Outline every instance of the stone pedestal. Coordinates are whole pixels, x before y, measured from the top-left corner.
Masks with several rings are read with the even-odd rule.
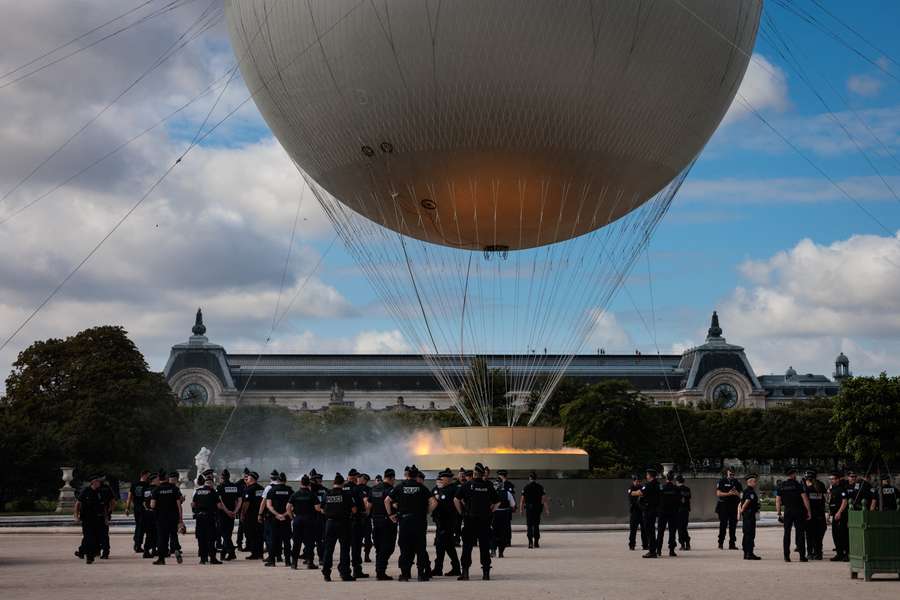
[[[662,471],[659,476],[664,479],[667,473],[674,470],[675,463],[670,462],[661,462],[662,467]]]
[[[191,469],[177,469],[178,474],[179,488],[183,495],[187,495],[187,491],[193,487],[192,482],[189,480],[188,475]]]
[[[73,475],[74,467],[63,466],[59,468],[62,472],[63,487],[59,490],[59,494],[57,506],[55,512],[60,513],[68,514],[73,512],[76,499],[75,490],[70,484],[73,479]]]

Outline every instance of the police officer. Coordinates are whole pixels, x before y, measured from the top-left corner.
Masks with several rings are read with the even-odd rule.
[[[404,479],[390,491],[384,503],[387,514],[398,526],[399,565],[400,569],[399,581],[409,581],[414,559],[417,566],[417,581],[426,581],[430,579],[430,561],[427,551],[427,518],[437,504],[437,500],[433,498],[430,491],[417,479],[420,474],[414,465],[408,471]]]
[[[170,555],[170,548],[179,528],[184,526],[183,518],[182,495],[178,487],[166,479],[153,489],[151,497],[151,509],[155,511],[157,532],[157,559],[153,564],[164,565],[166,557]],[[183,562],[180,550],[176,554],[176,559],[179,564]],[[160,478],[162,481],[164,472],[160,471]]]
[[[355,581],[351,573],[350,558],[351,532],[351,520],[357,509],[355,499],[351,493],[344,489],[345,479],[340,473],[336,473],[332,486],[325,494],[319,508],[325,518],[325,539],[323,556],[321,562],[323,576],[325,581],[331,581],[331,574],[335,545],[340,542],[340,555],[338,570],[342,581]]]
[[[288,512],[288,502],[293,493],[293,489],[286,484],[286,476],[283,472],[278,475],[277,483],[270,488],[266,499],[266,510],[269,516],[272,540],[265,566],[273,568],[276,564],[276,556],[282,555],[286,566],[291,566],[291,518]]]
[[[432,493],[437,503],[431,515],[435,525],[435,536],[434,540],[435,552],[434,567],[431,572],[431,576],[444,576],[443,567],[445,555],[449,558],[451,569],[446,576],[460,576],[461,572],[454,541],[454,533],[459,516],[454,503],[456,492],[456,485],[452,483],[452,472],[447,469],[438,473],[438,479]]]
[[[353,572],[353,577],[357,579],[370,577],[362,569],[362,551],[364,532],[364,520],[368,512],[368,496],[369,488],[360,486],[358,481],[359,473],[356,468],[351,468],[344,486],[344,490],[349,492],[354,499],[356,510],[350,522],[351,532],[351,561]]]
[[[659,512],[660,498],[660,486],[657,480],[657,473],[656,469],[648,468],[645,473],[645,480],[639,489],[630,493],[639,499],[639,506],[642,512],[642,520],[648,546],[648,552],[641,556],[644,558],[658,558],[657,542],[655,538],[656,524]]]
[[[501,469],[497,471],[498,477],[495,486],[499,499],[499,504],[493,515],[493,544],[492,549],[496,548],[498,557],[503,559],[505,548],[511,544],[512,525],[512,513],[515,506],[515,486],[508,478],[508,471]]]
[[[273,518],[271,514],[267,509],[267,501],[268,495],[272,487],[278,484],[279,472],[277,469],[273,469],[270,474],[270,483],[263,488],[262,498],[259,506],[258,519],[261,524],[262,530],[263,546],[264,550],[270,557],[275,556],[276,560],[281,560],[280,547],[273,554],[273,535],[272,524]]]
[[[116,504],[117,497],[105,475],[100,475],[101,481],[100,493],[106,512],[106,517],[100,525],[99,533],[100,559],[108,559],[110,554],[109,524]]]
[[[363,562],[367,563],[371,563],[371,551],[373,547],[372,530],[372,521],[371,512],[372,508],[370,495],[371,489],[368,485],[372,478],[366,473],[361,473],[358,477],[358,483],[367,502],[367,512],[362,521],[362,531],[363,549],[364,553]]]
[[[485,469],[480,463],[476,463],[472,478],[461,485],[454,500],[457,511],[463,516],[462,536],[463,540],[461,561],[462,573],[457,579],[469,580],[469,569],[472,563],[472,552],[476,541],[479,547],[480,557],[484,580],[489,580],[491,564],[490,550],[491,534],[491,515],[500,503],[495,487],[484,479]]]
[[[844,562],[849,560],[849,534],[847,513],[849,509],[849,504],[847,486],[842,472],[836,471],[831,474],[828,492],[829,519],[831,525],[832,537],[836,554],[829,561],[836,562]]]
[[[540,522],[542,514],[549,514],[549,505],[547,496],[542,485],[537,482],[537,474],[532,471],[529,475],[529,483],[523,487],[520,500],[520,514],[524,514],[526,518],[526,533],[528,541],[528,548],[540,548]]]
[[[375,550],[375,561],[376,579],[380,581],[391,580],[394,578],[386,574],[387,566],[396,544],[397,532],[397,524],[389,516],[386,508],[385,501],[395,485],[395,471],[389,468],[384,471],[383,480],[371,488],[370,492],[371,514],[373,525],[373,539]]]
[[[241,519],[246,540],[246,547],[249,553],[246,560],[259,560],[263,558],[263,536],[261,519],[259,517],[259,509],[262,503],[263,488],[258,482],[258,472],[252,471],[245,476],[245,488],[243,494],[241,510]]]
[[[757,516],[760,510],[760,503],[758,494],[756,489],[758,478],[757,474],[750,474],[745,477],[746,487],[742,492],[738,512],[738,517],[742,522],[742,547],[745,560],[761,560],[761,558],[754,553],[757,521]]]
[[[847,490],[850,509],[855,511],[862,510],[869,510],[871,503],[871,486],[865,478],[861,477],[853,470],[848,470],[847,474],[848,478]]]
[[[171,530],[170,539],[169,555],[174,555],[180,564],[183,558],[182,549],[179,538],[179,533],[185,533],[186,531],[183,524],[179,523]],[[180,490],[179,481],[179,474],[174,470],[169,472],[168,477],[168,483]],[[206,476],[213,473],[212,469],[208,469],[202,473],[203,479],[197,482],[197,487],[201,487]],[[178,499],[179,505],[183,505],[185,501],[185,497],[182,493]]]
[[[236,516],[240,513],[242,500],[241,495],[241,489],[236,482],[231,482],[229,469],[223,469],[220,476],[221,480],[216,491],[222,503],[222,508],[217,512],[218,524],[218,534],[222,545],[221,560],[228,561],[236,559],[235,547],[232,540],[232,536]]]
[[[787,470],[787,479],[778,484],[776,500],[776,509],[779,520],[784,524],[783,549],[785,562],[791,562],[790,553],[790,540],[792,527],[796,529],[796,537],[800,562],[807,562],[805,547],[805,534],[807,527],[807,523],[811,520],[810,503],[804,487],[796,478],[797,472],[794,468]],[[782,519],[782,507],[785,513]]]
[[[150,484],[143,489],[143,495],[142,526],[144,535],[143,544],[143,552],[142,557],[146,559],[151,558],[156,555],[157,541],[157,528],[156,511],[152,509],[151,504],[153,491],[157,488],[160,482],[159,477],[159,473],[153,472],[148,477],[148,483]]]
[[[244,534],[243,521],[240,517],[242,511],[237,511],[238,516],[237,523],[237,539],[236,544],[239,551],[245,551],[244,540]],[[246,466],[243,470],[242,476],[238,479],[237,484],[239,494],[239,498],[243,499],[244,491],[246,487],[246,478],[250,471]]]
[[[101,476],[94,475],[89,478],[89,485],[82,489],[77,498],[74,509],[74,517],[76,521],[81,523],[83,535],[80,550],[76,552],[76,556],[84,557],[86,564],[92,564],[95,558],[100,552],[100,540],[101,530],[107,519],[107,505],[101,490]]]
[[[125,513],[127,516],[133,512],[134,516],[134,533],[133,537],[135,553],[142,553],[144,533],[143,526],[144,491],[149,485],[150,470],[142,470],[139,475],[139,479],[131,484],[126,500]]]
[[[195,490],[191,504],[194,513],[195,523],[195,535],[198,541],[198,552],[201,565],[210,564],[217,565],[222,563],[217,559],[215,545],[217,537],[216,523],[218,514],[226,509],[214,486],[214,479],[211,474],[203,478],[203,485]]]
[[[806,539],[808,558],[812,560],[823,560],[823,540],[827,530],[826,507],[826,490],[823,484],[818,480],[814,471],[807,471],[804,478],[804,488],[809,500],[811,518],[807,523]]]
[[[316,553],[321,564],[324,554],[324,542],[325,518],[322,512],[317,511],[316,517],[313,523],[313,536],[315,541]],[[328,490],[323,484],[323,476],[313,468],[309,473],[311,489],[316,495],[321,505],[324,501],[325,495]]]
[[[317,530],[314,525],[317,515],[316,507],[319,503],[319,499],[315,491],[311,487],[311,481],[308,475],[302,475],[299,489],[291,495],[287,505],[287,513],[291,520],[292,530],[292,551],[290,563],[291,568],[296,570],[301,556],[308,569],[317,569],[314,558],[316,543],[315,535]]]
[[[716,490],[717,502],[716,509],[719,519],[719,530],[718,545],[719,549],[723,549],[726,531],[727,528],[729,543],[729,549],[737,549],[736,540],[737,510],[742,490],[740,483],[735,478],[734,468],[728,467],[725,475],[717,483]]]
[[[661,556],[666,529],[668,529],[668,540],[669,556],[673,557],[677,556],[675,551],[676,543],[677,516],[681,501],[681,495],[674,481],[674,473],[670,470],[666,475],[666,480],[661,487],[660,494],[660,505],[658,525],[658,533],[656,547],[657,554]]]
[[[628,546],[631,551],[635,550],[637,533],[639,529],[640,531],[642,549],[647,550],[648,548],[647,540],[643,525],[643,518],[642,511],[639,504],[639,496],[633,494],[633,492],[640,490],[642,484],[637,474],[631,476],[631,483],[626,492],[629,502],[629,531]]]
[[[871,511],[883,510],[881,511],[894,511],[898,510],[898,496],[900,492],[892,485],[890,475],[884,473],[880,478],[880,486],[883,505],[879,508],[879,495],[877,490],[872,493]]]
[[[691,551],[690,538],[688,531],[690,516],[692,491],[685,483],[685,477],[680,474],[674,479],[681,498],[676,519],[679,545],[681,550],[687,551]]]

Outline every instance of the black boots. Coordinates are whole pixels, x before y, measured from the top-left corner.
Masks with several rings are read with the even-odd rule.
[[[485,568],[484,570],[483,568],[483,573],[482,580],[486,581],[490,580],[490,569]]]
[[[749,553],[745,553],[744,556],[744,560],[761,560],[761,557],[757,556],[751,552]]]
[[[457,578],[457,580],[464,581],[468,581],[469,579],[469,570],[464,568],[461,573]]]
[[[381,572],[377,572],[376,575],[376,580],[379,581],[389,581],[393,580],[393,577],[386,574],[387,573]]]

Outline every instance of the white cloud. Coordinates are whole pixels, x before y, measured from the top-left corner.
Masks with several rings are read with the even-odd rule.
[[[846,83],[847,89],[854,94],[865,97],[873,97],[878,95],[883,85],[882,80],[867,74],[857,74],[849,77]]]
[[[593,352],[600,347],[608,353],[630,353],[634,347],[634,343],[628,332],[618,321],[615,314],[609,311],[603,311],[595,320],[594,328],[584,346],[584,352]]]
[[[790,106],[787,77],[784,71],[779,67],[770,62],[762,54],[754,53],[748,67],[737,94],[723,120],[723,125],[738,121],[747,116],[751,112],[744,102],[745,100],[758,111],[774,110],[778,112],[785,112]]]
[[[376,331],[370,330],[359,333],[354,340],[353,349],[353,353],[364,354],[397,353],[407,353],[411,351],[411,347],[406,341],[400,331],[395,329],[388,331]]]
[[[900,349],[900,236],[855,235],[847,239],[823,246],[805,238],[792,248],[778,253],[768,259],[746,261],[739,270],[751,285],[736,288],[724,304],[721,311],[723,326],[731,339],[747,347],[754,366],[760,371],[783,371],[789,363],[799,371],[823,372],[832,365],[834,356],[842,350],[853,359],[858,372],[897,371],[896,351]]]

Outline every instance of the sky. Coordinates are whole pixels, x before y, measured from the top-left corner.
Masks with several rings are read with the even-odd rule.
[[[33,340],[68,336],[93,325],[114,324],[125,327],[155,370],[162,370],[172,345],[187,340],[197,307],[203,307],[210,340],[233,352],[407,352],[411,347],[358,274],[309,190],[251,102],[238,76],[219,94],[235,61],[223,23],[218,19],[221,1],[191,0],[155,16],[163,1],[35,0],[7,5],[0,26],[0,148],[0,341],[5,340],[142,197],[203,130],[231,115],[191,151],[0,353],[2,373]],[[736,101],[699,159],[649,245],[588,343],[611,352],[677,352],[703,342],[711,311],[718,310],[727,341],[744,346],[757,374],[782,373],[789,365],[801,372],[831,374],[836,354],[846,353],[856,374],[897,373],[900,348],[900,118],[900,3],[871,1],[801,0],[793,4],[815,17],[812,24],[771,1],[766,4],[765,26]],[[131,14],[22,69],[17,68],[133,7],[142,6]],[[155,124],[154,128],[82,174],[78,173]],[[272,329],[276,305],[287,315]],[[101,38],[132,22],[136,25],[106,39]],[[194,99],[171,119],[157,123]]]

